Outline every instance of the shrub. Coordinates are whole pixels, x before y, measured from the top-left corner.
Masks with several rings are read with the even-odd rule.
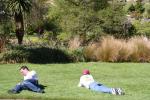
[[[132,4],[130,4],[129,8],[128,6],[128,11],[131,12],[135,11],[135,6]]]
[[[145,16],[143,17],[150,19],[150,4],[149,3],[145,3],[144,7],[145,9],[145,11],[143,15]]]
[[[133,24],[137,32],[135,33],[138,35],[143,35],[150,36],[150,22],[149,22],[145,20],[146,21],[142,20],[144,21],[135,20],[134,22],[133,20]]]
[[[80,46],[80,48],[73,50],[70,51],[70,55],[73,61],[76,62],[82,62],[86,61],[84,54],[84,48],[81,48]]]
[[[71,34],[69,33],[64,32],[60,33],[57,37],[58,40],[63,41],[61,42],[67,41],[71,38]]]
[[[11,47],[11,50],[8,51],[2,54],[1,55],[1,62],[12,63],[24,63],[22,62],[37,63],[64,63],[70,62],[72,61],[70,56],[65,51],[57,49],[54,49],[46,47],[29,47],[31,48],[25,47]]]
[[[71,60],[68,54],[63,51],[58,49],[54,49],[45,47],[41,47],[37,48],[30,48],[26,50],[29,51],[29,55],[30,55],[28,58],[28,62],[33,63],[66,63],[71,61]]]
[[[142,3],[143,2],[137,1],[135,5],[135,10],[140,13],[143,13],[145,9]]]
[[[1,59],[6,63],[20,63],[27,62],[28,53],[26,52],[24,52],[20,50],[12,50],[7,52],[6,52],[3,54]]]

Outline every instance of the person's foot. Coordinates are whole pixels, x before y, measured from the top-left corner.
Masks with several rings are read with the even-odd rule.
[[[37,92],[39,93],[44,93],[46,92],[42,89]]]
[[[124,93],[123,90],[120,88],[112,88],[112,94],[115,95],[125,95],[125,91]]]
[[[14,90],[8,90],[8,93],[11,94],[17,94],[20,93]]]
[[[116,89],[117,88],[112,88],[112,94],[114,95],[118,95],[118,93]]]
[[[118,95],[125,95],[125,91],[124,93],[123,90],[120,88],[117,88]]]

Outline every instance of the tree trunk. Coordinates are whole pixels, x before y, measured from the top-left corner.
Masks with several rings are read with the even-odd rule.
[[[16,36],[18,40],[18,44],[21,45],[23,41],[24,31],[24,25],[23,20],[23,16],[22,12],[18,12],[20,13],[15,13],[15,17],[14,15],[15,19],[16,29]]]

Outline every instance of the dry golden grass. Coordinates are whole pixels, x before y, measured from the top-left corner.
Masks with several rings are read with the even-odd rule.
[[[100,42],[95,44],[87,46],[86,57],[91,58],[96,57],[96,60],[100,61],[113,62],[121,62],[125,61],[138,62],[150,62],[150,40],[145,37],[141,36],[137,36],[132,38],[128,40],[119,39],[115,39],[115,38],[111,36],[106,36],[108,37],[102,37],[102,38]],[[97,44],[99,45],[96,45]]]
[[[96,61],[96,59],[95,52],[100,45],[99,43],[93,43],[89,44],[85,49],[84,52],[84,56],[85,56],[87,60],[92,61],[90,60],[95,61]]]
[[[75,37],[69,41],[69,49],[73,51],[74,50],[78,49],[80,46],[82,42],[79,36],[77,36]]]
[[[121,49],[121,45],[120,41],[119,41],[113,37],[111,36],[106,36],[108,37],[103,37],[101,40],[101,44],[97,49],[95,52],[96,58],[101,61],[108,61],[113,62],[117,61],[117,57],[120,49]]]
[[[119,51],[117,60],[120,61],[128,61],[130,59],[128,59],[131,53],[131,47],[130,43],[126,42],[126,40],[120,40],[121,48]]]
[[[2,38],[0,38],[0,53],[4,50],[5,46],[5,40]]]
[[[129,42],[131,46],[132,50],[131,48],[132,52],[129,59],[133,60],[131,61],[137,61],[135,62],[140,61],[145,61],[143,62],[147,61],[145,62],[150,61],[150,40],[145,37],[141,36],[142,37],[134,37],[129,40]]]

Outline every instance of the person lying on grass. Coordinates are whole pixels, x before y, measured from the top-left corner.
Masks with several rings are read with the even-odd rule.
[[[36,72],[32,70],[31,72],[27,66],[22,66],[20,69],[20,73],[24,76],[24,80],[20,83],[17,84],[13,89],[9,90],[8,89],[8,93],[15,94],[19,93],[23,90],[28,90],[39,93],[44,93],[44,90],[40,88],[38,82],[38,78]]]
[[[82,76],[80,77],[80,81],[78,85],[78,87],[84,87],[91,90],[99,92],[107,93],[115,95],[124,95],[125,93],[121,90],[123,89],[117,88],[107,88],[109,87],[102,85],[104,84],[98,83],[95,81],[90,73],[90,71],[86,69],[84,69],[82,73]]]

